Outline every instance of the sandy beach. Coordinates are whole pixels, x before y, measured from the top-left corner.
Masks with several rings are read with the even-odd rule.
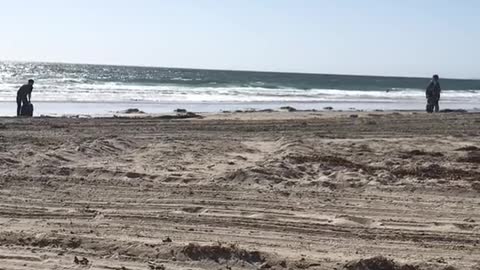
[[[166,119],[157,117],[88,119],[48,118],[18,119],[0,117],[0,269],[124,269],[138,270],[153,269],[355,269],[442,269],[480,269],[480,113],[445,113],[430,115],[414,112],[344,113],[315,112],[275,113],[211,113],[199,119]],[[376,263],[392,264],[387,268],[366,267]],[[367,260],[381,255],[390,260]]]

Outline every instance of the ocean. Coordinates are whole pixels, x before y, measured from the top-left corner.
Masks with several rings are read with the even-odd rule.
[[[176,108],[183,108],[198,112],[218,112],[223,110],[254,109],[277,109],[282,106],[295,106],[299,109],[322,109],[329,106],[339,110],[424,110],[425,100],[425,88],[430,78],[420,78],[362,76],[241,71],[205,70],[168,68],[45,63],[0,62],[0,115],[13,115],[15,111],[15,98],[17,89],[29,79],[36,80],[32,101],[36,106],[36,114],[60,115],[69,114],[110,114],[122,109],[137,108],[149,113],[162,113],[171,112]],[[442,79],[442,108],[480,110],[480,80]]]

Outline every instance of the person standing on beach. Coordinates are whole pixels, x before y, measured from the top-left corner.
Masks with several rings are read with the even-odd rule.
[[[17,95],[17,116],[21,116],[21,112],[22,106],[24,106],[31,103],[31,94],[33,90],[34,80],[32,80],[32,79],[28,81],[28,84],[24,85],[18,90]]]
[[[439,112],[439,103],[441,91],[441,87],[439,81],[439,77],[438,75],[434,75],[432,80],[428,86],[426,91],[427,105],[427,111],[428,113]]]

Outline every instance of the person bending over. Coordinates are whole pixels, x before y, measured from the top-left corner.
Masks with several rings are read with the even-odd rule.
[[[28,84],[24,85],[18,90],[17,95],[17,116],[21,116],[21,112],[22,106],[27,105],[25,104],[30,104],[31,100],[31,95],[33,90],[34,80],[30,80],[29,79]]]

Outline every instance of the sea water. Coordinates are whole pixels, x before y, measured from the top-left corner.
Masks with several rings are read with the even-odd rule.
[[[138,108],[148,113],[165,113],[177,108],[183,108],[198,112],[218,112],[222,110],[257,109],[276,109],[282,106],[292,106],[301,109],[315,109],[320,110],[325,107],[332,107],[339,110],[423,110],[425,106],[425,89],[429,82],[430,78],[388,77],[290,73],[188,69],[74,64],[11,62],[0,62],[0,115],[15,115],[15,101],[17,89],[29,79],[36,80],[32,101],[36,106],[36,115],[43,114],[57,115],[70,114],[107,114],[123,109]],[[443,108],[477,110],[480,106],[480,80],[444,79],[441,82],[443,90],[441,103]]]

